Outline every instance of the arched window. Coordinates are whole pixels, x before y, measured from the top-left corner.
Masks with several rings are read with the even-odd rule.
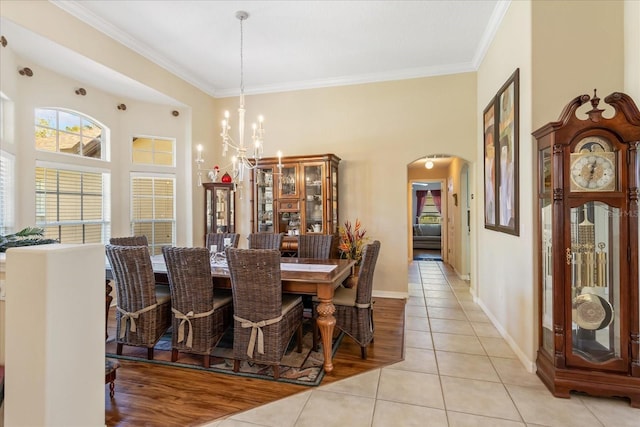
[[[61,153],[106,160],[106,151],[104,147],[104,136],[103,127],[95,121],[87,117],[68,110],[43,108],[35,108],[35,146],[37,150]]]
[[[108,153],[105,148],[107,129],[96,121],[79,113],[66,110],[49,108],[35,108],[35,129],[34,136],[36,152],[35,184],[36,200],[36,225],[45,229],[45,237],[56,239],[63,243],[103,243],[107,241],[110,234],[110,174],[104,165],[88,159],[108,160]],[[37,154],[44,151],[50,154]]]

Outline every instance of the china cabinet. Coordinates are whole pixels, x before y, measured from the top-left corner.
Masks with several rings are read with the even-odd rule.
[[[204,241],[206,245],[206,236],[210,233],[235,233],[235,184],[231,183],[219,183],[203,183],[205,195],[205,230]]]
[[[565,107],[558,121],[549,123],[532,133],[537,141],[538,165],[538,209],[539,345],[537,359],[537,374],[556,397],[569,397],[570,390],[603,396],[623,396],[629,398],[633,407],[640,407],[640,336],[638,262],[638,201],[640,174],[640,161],[638,150],[640,143],[640,112],[630,97],[621,93],[613,93],[604,99],[613,109],[613,113],[597,107],[600,101],[594,90],[594,96],[582,95],[575,98]]]
[[[338,197],[339,181],[338,166],[341,159],[333,154],[303,156],[261,159],[258,167],[253,170],[252,179],[253,194],[252,203],[253,208],[252,223],[252,232],[285,233],[281,250],[294,253],[297,249],[297,235],[310,233],[329,234],[338,234]]]

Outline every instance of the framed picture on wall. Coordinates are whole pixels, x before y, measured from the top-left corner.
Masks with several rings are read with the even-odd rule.
[[[519,236],[519,175],[518,171],[519,145],[519,69],[516,70],[499,90],[484,111],[484,138],[485,172],[484,178],[485,190],[485,228]]]
[[[494,143],[495,135],[495,106],[493,101],[484,111],[484,192],[485,208],[484,212],[485,220],[485,227],[490,228],[495,227],[496,223],[495,194],[495,147]]]

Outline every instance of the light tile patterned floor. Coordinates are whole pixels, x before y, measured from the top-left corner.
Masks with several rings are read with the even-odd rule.
[[[211,423],[205,427],[261,426],[266,427],[338,426],[363,427],[409,426],[458,427],[505,427],[518,426],[589,427],[593,426],[640,427],[640,409],[632,409],[626,400],[598,398],[573,393],[571,399],[555,399],[534,374],[528,373],[481,309],[472,302],[467,283],[457,278],[453,272],[440,261],[413,261],[409,273],[409,297],[405,313],[405,358],[402,362],[311,390]]]

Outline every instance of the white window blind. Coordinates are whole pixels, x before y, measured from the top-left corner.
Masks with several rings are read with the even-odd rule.
[[[42,167],[36,167],[36,224],[45,229],[45,237],[56,239],[63,243],[103,243],[108,235],[110,229],[108,202],[108,174],[99,172],[92,172]]]
[[[131,179],[131,226],[133,235],[145,235],[149,242],[149,248],[152,255],[161,254],[161,246],[175,245],[175,177],[165,177],[134,175]]]
[[[0,235],[10,234],[14,231],[15,203],[14,193],[15,173],[15,156],[0,150]]]

